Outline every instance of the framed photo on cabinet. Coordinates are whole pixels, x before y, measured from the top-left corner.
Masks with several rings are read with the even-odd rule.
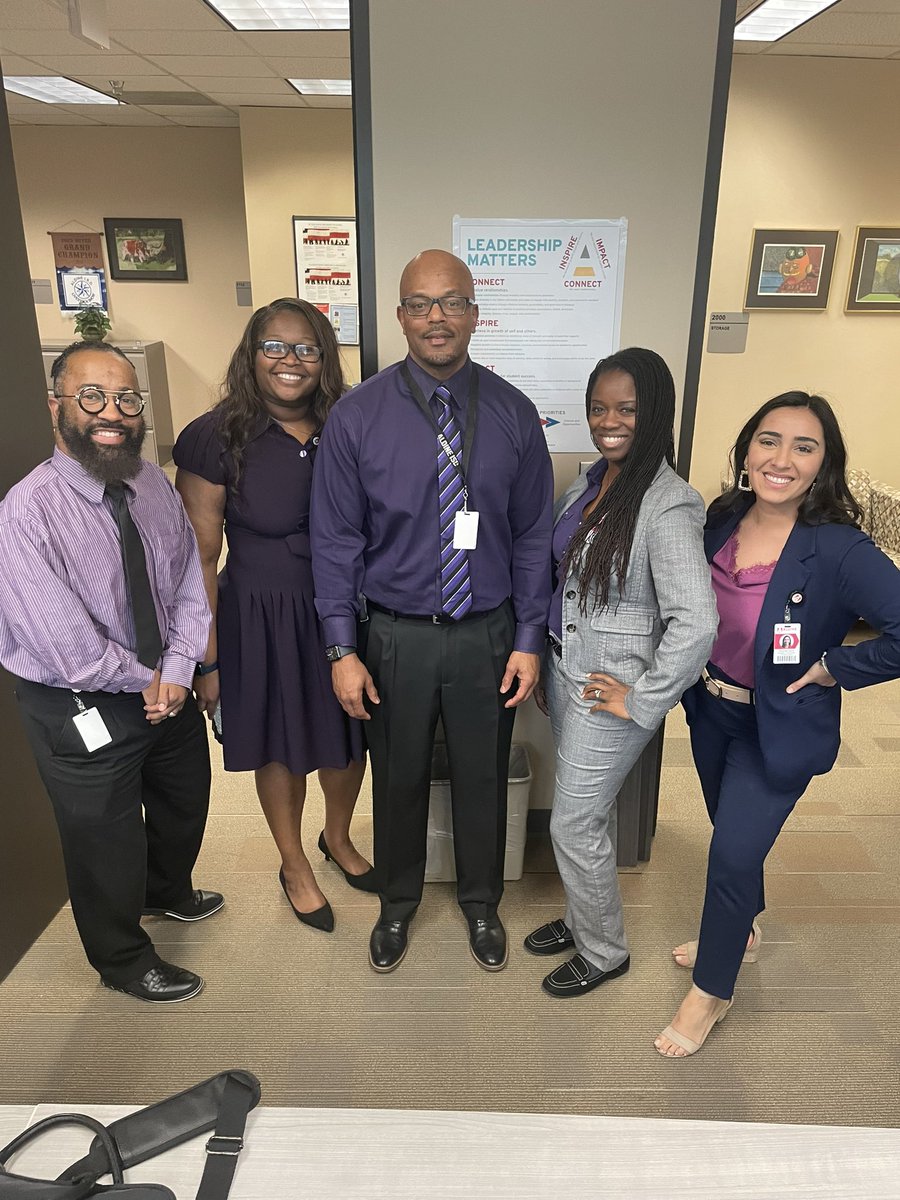
[[[755,229],[753,234],[747,284],[744,305],[744,309],[823,310],[827,306],[838,236],[838,230],[780,229]]]
[[[847,312],[900,312],[900,227],[858,227],[856,237],[846,308]]]

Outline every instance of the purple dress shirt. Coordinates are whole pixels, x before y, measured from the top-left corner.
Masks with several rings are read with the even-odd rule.
[[[355,645],[359,593],[386,607],[406,614],[427,615],[440,612],[437,441],[435,430],[409,391],[397,363],[356,387],[337,402],[327,421],[317,455],[311,503],[311,542],[317,606],[327,645]],[[544,433],[535,407],[521,392],[491,371],[468,361],[445,385],[452,393],[455,417],[464,430],[471,370],[478,371],[479,397],[476,430],[467,472],[470,510],[479,512],[477,547],[468,553],[475,611],[491,610],[511,596],[517,622],[514,649],[535,654],[543,649],[551,589],[552,471]],[[408,358],[407,366],[428,401],[439,383]]]
[[[601,458],[589,468],[586,474],[588,485],[586,489],[560,516],[554,526],[552,538],[552,548],[554,575],[556,586],[551,600],[548,625],[550,631],[558,641],[562,641],[562,595],[566,577],[559,574],[559,566],[565,554],[572,536],[581,523],[583,511],[598,495],[608,464],[605,458]]]
[[[86,471],[77,460],[59,450],[11,489],[0,506],[0,661],[14,675],[50,686],[89,691],[140,692],[150,684],[154,673],[136,659],[134,627],[124,574],[118,529],[102,483]],[[144,461],[137,477],[125,483],[131,515],[142,539],[163,643],[161,681],[190,687],[197,661],[205,654],[211,620],[195,536],[179,497],[161,469]]]
[[[755,685],[754,651],[756,631],[765,597],[776,563],[754,565],[741,569],[736,567],[737,536],[735,531],[713,558],[711,564],[712,582],[720,618],[717,637],[710,656],[710,662],[719,667],[731,678],[751,690]]]

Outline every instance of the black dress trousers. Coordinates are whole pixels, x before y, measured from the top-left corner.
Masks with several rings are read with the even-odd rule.
[[[382,919],[397,920],[411,917],[421,900],[426,862],[426,842],[432,750],[438,717],[442,720],[448,753],[459,905],[468,916],[481,919],[494,915],[502,893],[506,833],[508,764],[515,710],[503,708],[508,697],[498,691],[514,641],[515,621],[510,602],[494,610],[456,623],[436,625],[427,620],[404,618],[370,609],[369,621],[359,623],[359,652],[375,683],[381,703],[367,706],[372,718],[365,726],[372,764],[375,861],[381,881]]]
[[[71,720],[79,713],[71,691],[18,679],[16,691],[25,728],[58,824],[74,918],[89,961],[103,978],[120,985],[135,981],[161,960],[140,923],[143,907],[169,907],[191,897],[191,872],[200,849],[207,816],[210,787],[210,761],[204,720],[190,697],[177,716],[154,725],[146,720],[141,693],[80,692],[85,709],[98,708],[113,741],[89,754]]]

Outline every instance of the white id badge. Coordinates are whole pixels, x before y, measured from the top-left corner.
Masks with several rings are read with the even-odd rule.
[[[476,511],[460,510],[455,515],[453,543],[452,544],[454,549],[472,550],[476,548],[479,515]]]
[[[110,744],[113,740],[98,709],[92,708],[79,713],[72,720],[89,754],[104,746]]]
[[[779,623],[774,626],[773,649],[773,664],[800,664],[801,623]]]

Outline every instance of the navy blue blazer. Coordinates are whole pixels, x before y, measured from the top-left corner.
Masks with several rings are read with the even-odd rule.
[[[784,547],[767,589],[755,635],[755,698],[759,739],[767,777],[772,785],[788,789],[806,785],[811,777],[832,768],[840,746],[841,691],[855,689],[900,677],[900,571],[869,537],[854,526],[838,524],[809,525],[797,521]],[[801,662],[797,665],[772,663],[774,624],[788,620],[801,623]],[[749,508],[750,503],[705,528],[704,547],[708,562],[719,551]],[[791,695],[784,689],[803,675],[827,651],[827,668],[838,682],[837,688],[811,684]],[[843,639],[860,616],[881,635],[854,646],[842,646]],[[689,692],[684,698],[689,723],[696,710],[696,697]]]

